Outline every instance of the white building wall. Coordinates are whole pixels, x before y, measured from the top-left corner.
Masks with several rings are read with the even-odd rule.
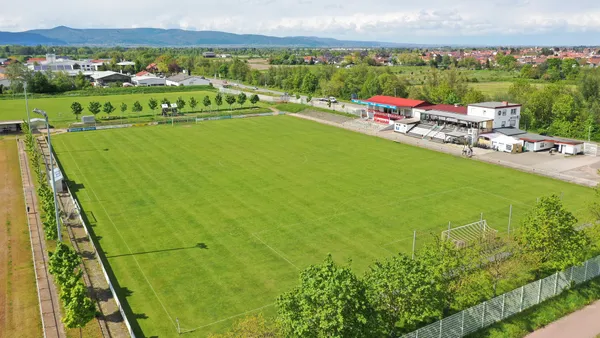
[[[519,126],[521,111],[521,106],[512,106],[496,108],[489,108],[473,106],[469,105],[467,112],[468,115],[490,118],[494,119],[492,128],[513,127],[518,128]]]
[[[583,152],[583,144],[572,145],[570,144],[560,144],[559,147],[559,151],[560,149],[561,153],[566,154],[575,155]]]

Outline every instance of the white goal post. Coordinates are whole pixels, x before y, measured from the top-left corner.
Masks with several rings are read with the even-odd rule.
[[[450,240],[454,242],[457,247],[465,247],[469,243],[488,238],[493,238],[497,236],[498,231],[492,228],[488,225],[486,220],[481,220],[476,222],[454,228],[450,228],[442,232],[442,240]]]

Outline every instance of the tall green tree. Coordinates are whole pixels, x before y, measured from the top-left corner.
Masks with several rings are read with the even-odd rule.
[[[219,109],[219,108],[223,103],[223,97],[221,93],[217,93],[217,95],[215,97],[215,104],[217,105],[217,109]]]
[[[192,111],[195,109],[198,104],[197,100],[193,97],[192,96],[189,100],[189,104],[191,109],[192,109]]]
[[[149,108],[154,112],[156,108],[157,110],[158,105],[158,101],[155,99],[154,98],[150,98],[148,102],[148,104]]]
[[[253,94],[252,96],[251,94],[249,101],[254,105],[259,102],[260,99],[258,95],[257,94]],[[307,100],[307,102],[309,101],[311,100]],[[310,99],[310,96],[309,97]]]
[[[104,103],[103,108],[103,112],[109,115],[117,109],[112,105],[113,104],[109,101],[108,101]]]
[[[94,302],[88,297],[86,287],[80,282],[71,289],[70,296],[70,301],[65,306],[65,316],[62,320],[68,328],[80,328],[80,337],[82,337],[82,328],[89,322],[95,318],[96,314],[96,308]]]
[[[246,102],[247,98],[246,94],[244,92],[240,92],[237,97],[237,103],[241,104],[240,105],[240,108]]]
[[[122,104],[121,102],[120,109],[122,115],[126,112],[128,108],[127,104],[123,102]]]
[[[71,109],[73,114],[75,115],[75,119],[77,120],[79,115],[82,113],[83,109],[83,108],[79,102],[73,102],[71,105]]]
[[[209,96],[207,94],[203,99],[203,104],[205,108],[208,108],[211,104],[211,100]]]
[[[101,110],[101,106],[100,102],[95,101],[91,101],[88,105],[88,109],[95,117]]]
[[[414,327],[417,323],[442,316],[444,303],[439,301],[442,297],[431,276],[428,267],[417,259],[413,260],[402,253],[387,260],[376,262],[365,275],[365,282],[368,288],[368,295],[371,302],[384,320],[385,330],[385,336],[392,337],[399,335],[398,328]]]
[[[573,214],[565,209],[559,197],[554,195],[547,197],[542,197],[522,223],[517,238],[525,254],[536,258],[541,264],[541,272],[558,271],[583,262],[590,248],[590,240],[584,233],[575,229],[577,220]]]
[[[286,337],[365,337],[378,336],[377,331],[378,327],[376,312],[368,300],[366,286],[352,271],[350,267],[341,267],[334,263],[330,254],[322,264],[310,266],[300,273],[300,285],[279,297],[276,302],[278,311],[278,317]]]
[[[225,101],[229,104],[231,110],[232,103],[233,105],[236,101],[236,97],[235,96],[231,94],[227,94],[225,97]]]
[[[180,96],[179,96],[176,101],[177,106],[179,110],[183,110],[184,109],[186,105],[186,101]]]

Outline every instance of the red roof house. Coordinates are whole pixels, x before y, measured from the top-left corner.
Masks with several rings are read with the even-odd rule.
[[[40,58],[30,58],[27,60],[27,64],[32,64],[36,62],[38,63],[46,61],[46,58],[44,57]]]
[[[158,70],[157,64],[156,63],[153,63],[149,64],[146,68],[147,71],[154,71]]]

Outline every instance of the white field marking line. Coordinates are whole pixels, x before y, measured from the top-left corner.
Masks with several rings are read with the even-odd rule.
[[[273,231],[277,229],[286,228],[308,223],[313,223],[333,218],[338,216],[350,214],[360,211],[376,209],[377,208],[389,206],[398,203],[398,200],[385,204],[378,204],[374,206],[365,208],[355,209],[346,212],[336,213],[314,219],[313,220],[303,221],[287,225],[280,225],[253,233],[251,234],[254,235]],[[405,201],[418,200],[418,199],[441,195],[469,188],[468,186],[463,187],[424,195],[416,196],[413,195],[413,197],[405,199],[400,199],[400,201]]]
[[[109,220],[130,253],[145,280],[155,295],[156,298],[159,302],[175,328],[178,328],[175,322],[158,296],[158,295],[145,274],[138,261],[119,230],[102,203],[100,201],[95,191],[91,186],[88,181],[87,182],[91,192],[92,192],[102,207]],[[69,152],[70,155],[83,179],[87,181],[86,177],[81,170],[77,162],[71,153]],[[66,148],[64,142],[61,138],[61,141]]]
[[[180,332],[183,333],[187,333],[195,331],[199,329],[223,322],[227,320],[247,314],[256,311],[275,305],[275,303],[271,303],[261,307],[243,312],[223,319],[221,319],[211,323],[191,329],[184,329]]]
[[[294,264],[280,253],[276,250],[270,246],[255,234],[253,232],[252,236],[253,236],[257,239],[264,245],[267,247],[279,256],[291,265],[298,270],[299,270],[299,267]]]
[[[496,194],[483,190],[475,188],[471,186],[467,187],[467,188],[480,192],[494,196],[511,202],[516,204],[520,204],[528,207],[532,207],[534,206],[525,203],[514,200],[511,199],[500,195]]]

